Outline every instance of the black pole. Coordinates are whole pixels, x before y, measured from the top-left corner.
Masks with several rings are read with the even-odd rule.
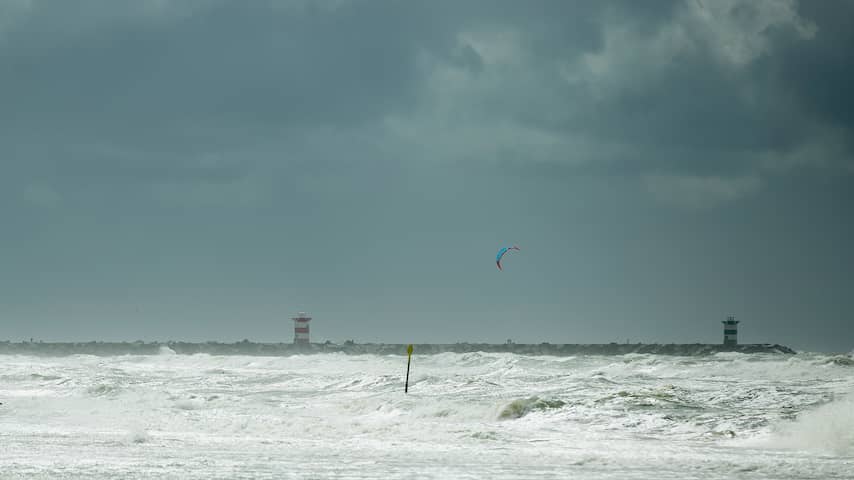
[[[406,378],[405,385],[405,393],[408,393],[408,386],[410,369],[411,359],[411,355],[413,350],[413,346],[410,344],[407,348],[408,357],[407,366]]]

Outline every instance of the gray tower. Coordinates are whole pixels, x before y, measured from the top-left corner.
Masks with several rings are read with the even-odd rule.
[[[737,336],[737,326],[739,321],[735,320],[733,316],[729,316],[726,321],[722,321],[724,328],[724,334],[723,345],[738,345]]]

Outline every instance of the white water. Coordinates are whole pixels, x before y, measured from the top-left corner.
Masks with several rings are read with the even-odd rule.
[[[286,357],[178,355],[99,357],[81,355],[65,357],[0,356],[0,478],[472,478],[769,478],[854,478],[854,366],[851,357],[723,354],[705,357],[628,356],[530,357],[511,354],[447,354],[420,356],[415,352],[409,395],[402,393],[406,357],[326,354]]]

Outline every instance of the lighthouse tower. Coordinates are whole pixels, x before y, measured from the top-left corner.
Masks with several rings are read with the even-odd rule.
[[[304,312],[299,312],[297,316],[292,318],[294,322],[294,344],[309,344],[310,340],[309,333],[309,323],[312,318],[307,316]]]
[[[737,326],[739,321],[735,320],[733,316],[729,316],[726,321],[722,321],[724,328],[724,334],[723,345],[738,345],[737,336]]]

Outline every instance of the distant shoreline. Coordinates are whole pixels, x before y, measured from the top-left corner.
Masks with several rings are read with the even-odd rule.
[[[49,356],[59,356],[83,354],[101,356],[124,355],[155,355],[164,353],[189,354],[281,356],[321,353],[396,355],[406,355],[406,344],[387,344],[346,342],[342,344],[326,343],[297,344],[289,343],[260,343],[244,341],[232,343],[208,342],[90,342],[0,342],[0,354],[25,354]],[[602,344],[517,344],[455,343],[451,344],[415,344],[415,354],[464,353],[478,352],[554,356],[649,354],[684,356],[709,355],[724,352],[790,354],[796,353],[793,349],[779,344],[747,344],[733,345],[711,344],[620,344],[616,343]]]

